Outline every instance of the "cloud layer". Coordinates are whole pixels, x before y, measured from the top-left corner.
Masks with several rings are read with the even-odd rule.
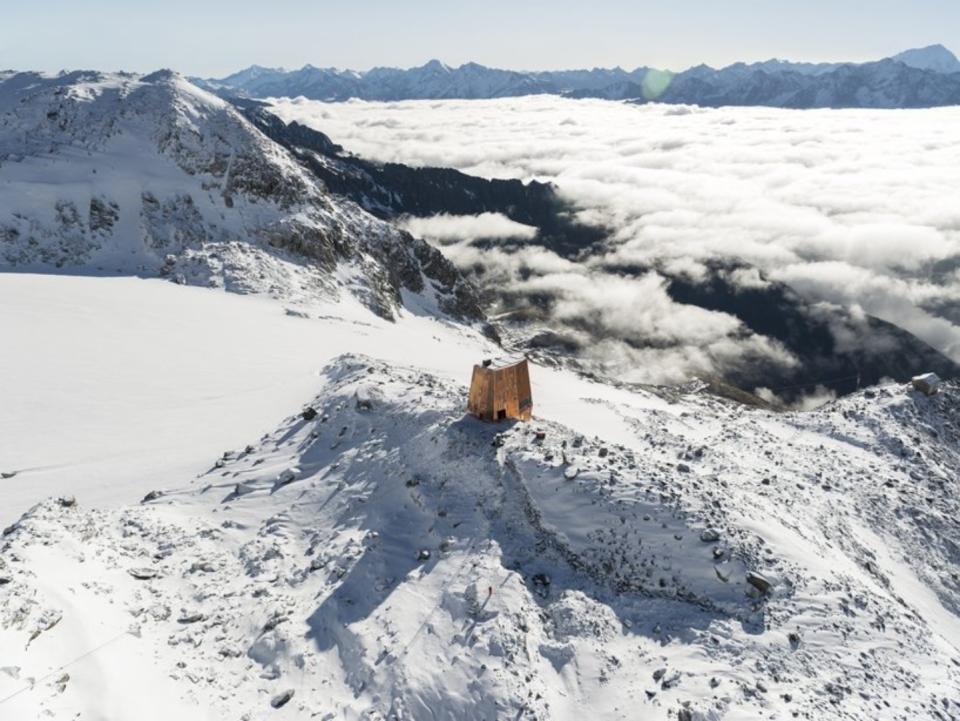
[[[640,106],[543,96],[489,101],[411,101],[398,103],[275,101],[279,116],[312,125],[361,156],[416,165],[450,166],[475,175],[553,181],[586,221],[613,228],[613,244],[586,268],[532,246],[516,252],[484,251],[482,261],[512,281],[560,295],[557,313],[595,314],[596,322],[611,329],[663,339],[663,349],[687,370],[715,366],[724,353],[752,352],[783,355],[782,350],[743,331],[734,318],[673,303],[663,290],[663,279],[654,274],[620,284],[597,269],[617,264],[651,266],[697,278],[710,260],[742,260],[760,269],[767,278],[786,282],[811,301],[825,301],[864,311],[901,325],[960,362],[960,108],[913,111],[794,111],[763,108],[704,109],[679,106]],[[441,219],[420,233],[442,237],[445,243],[477,236],[471,221]],[[464,243],[451,245],[450,254],[463,265],[479,261],[478,250]],[[731,280],[746,287],[763,281],[756,272],[744,271]]]
[[[442,244],[459,241],[471,241],[479,239],[530,239],[536,236],[537,228],[516,222],[502,214],[489,212],[476,215],[458,215],[442,214],[430,217],[408,217],[399,223],[400,227],[421,238],[438,241]]]

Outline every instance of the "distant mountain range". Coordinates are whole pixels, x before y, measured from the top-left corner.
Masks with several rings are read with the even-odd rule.
[[[629,71],[621,68],[604,69],[524,72],[491,68],[471,62],[454,68],[434,59],[420,67],[404,69],[378,67],[365,72],[305,66],[297,71],[254,66],[220,79],[191,78],[194,83],[221,94],[255,97],[303,97],[320,100],[341,101],[353,98],[384,101],[415,99],[482,99],[548,94],[572,97],[721,106],[728,105],[798,108],[919,108],[960,104],[960,60],[942,44],[911,50],[875,62],[859,63],[797,63],[777,59],[754,63],[739,63],[717,69],[702,64],[678,73],[645,67]]]

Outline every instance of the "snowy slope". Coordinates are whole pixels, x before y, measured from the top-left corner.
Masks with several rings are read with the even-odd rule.
[[[895,385],[852,396],[811,413],[773,414],[719,401],[693,386],[631,391],[594,383],[563,371],[533,368],[535,423],[491,426],[462,415],[469,364],[491,349],[473,330],[408,315],[395,324],[396,337],[346,317],[344,305],[312,308],[301,335],[326,339],[306,349],[278,336],[276,340],[316,360],[318,393],[290,400],[275,429],[210,449],[202,474],[154,475],[151,497],[142,504],[99,509],[69,487],[28,511],[0,537],[0,711],[11,718],[140,718],[553,719],[960,718],[960,580],[956,576],[960,389],[954,384],[932,399]],[[33,418],[33,436],[58,433],[56,419]],[[163,412],[161,388],[140,411],[145,420]],[[175,362],[176,351],[158,338],[150,350]],[[130,458],[128,488],[137,485],[142,462]],[[130,303],[143,301],[144,281],[124,291]],[[763,593],[746,579],[754,571],[771,585]],[[60,392],[69,406],[85,394]],[[106,448],[135,434],[102,440]],[[225,295],[238,308],[251,300]]]
[[[480,313],[471,290],[439,252],[367,214],[352,203],[335,199],[285,151],[248,123],[233,107],[166,70],[144,76],[82,72],[53,76],[17,73],[0,82],[0,269],[51,270],[88,274],[160,275],[185,283],[214,286],[245,293],[266,293],[291,301],[336,296],[346,288],[383,316],[392,316],[404,290],[420,295],[421,306],[476,319]]]

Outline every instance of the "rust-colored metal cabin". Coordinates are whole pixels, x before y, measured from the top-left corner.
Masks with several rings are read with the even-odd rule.
[[[468,412],[485,421],[498,421],[508,419],[530,421],[532,414],[532,399],[528,363],[526,357],[508,357],[497,360],[485,360],[482,364],[474,366],[468,401]]]

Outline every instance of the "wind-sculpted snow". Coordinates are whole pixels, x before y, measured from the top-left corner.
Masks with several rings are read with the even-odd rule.
[[[872,390],[808,414],[772,414],[717,400],[692,386],[583,402],[619,414],[621,428],[596,427],[594,437],[540,418],[529,424],[488,425],[462,415],[463,389],[416,369],[395,367],[361,356],[343,356],[324,370],[324,392],[257,442],[222,454],[199,479],[149,495],[141,506],[102,513],[64,498],[41,503],[3,533],[0,567],[0,645],[8,650],[0,676],[0,701],[16,718],[36,709],[57,719],[112,711],[125,718],[146,694],[166,696],[137,717],[240,718],[279,717],[436,719],[683,718],[950,719],[960,715],[956,530],[960,406],[955,383],[931,399],[898,385]],[[51,660],[92,647],[100,648],[64,670]]]
[[[34,73],[13,74],[0,83],[0,267],[98,274],[164,275],[179,282],[270,294],[294,301],[336,296],[344,285],[380,314],[390,318],[401,303],[403,290],[423,297],[420,305],[474,319],[480,314],[473,292],[438,251],[372,217],[348,201],[335,201],[287,152],[248,123],[233,107],[166,70],[145,76],[80,72],[50,77]]]

